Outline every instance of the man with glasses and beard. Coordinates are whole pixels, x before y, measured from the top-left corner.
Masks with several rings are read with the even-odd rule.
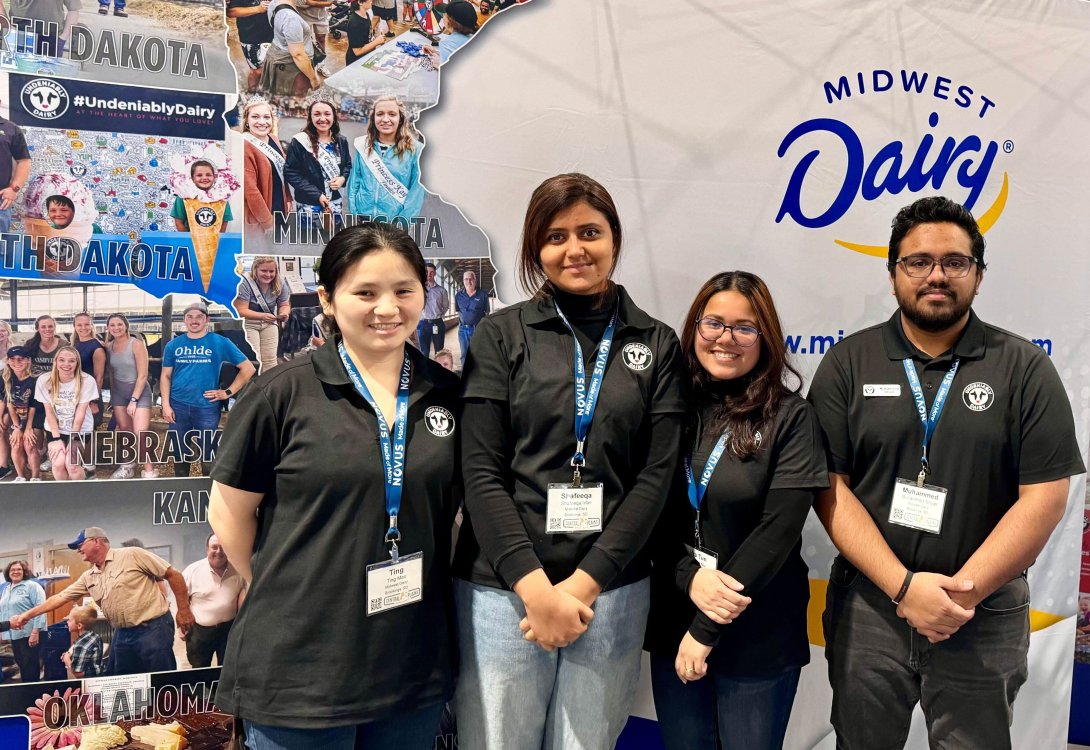
[[[931,196],[902,209],[894,220],[887,267],[898,309],[887,322],[855,333],[834,346],[819,365],[809,394],[828,441],[830,488],[819,495],[816,510],[839,552],[831,572],[824,618],[827,660],[833,692],[832,721],[842,750],[904,747],[915,703],[923,705],[931,746],[1009,749],[1014,696],[1026,679],[1029,638],[1029,589],[1025,574],[1065,512],[1070,477],[1084,472],[1066,391],[1048,356],[1031,342],[981,321],[970,308],[984,277],[984,240],[970,212],[946,198]]]

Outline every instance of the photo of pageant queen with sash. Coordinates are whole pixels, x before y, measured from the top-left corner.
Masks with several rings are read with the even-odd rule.
[[[391,220],[397,217],[407,218],[420,215],[425,193],[420,181],[420,157],[421,143],[414,136],[415,131],[409,120],[405,107],[396,96],[383,96],[375,101],[367,117],[367,133],[354,141],[356,155],[348,185],[348,213],[376,220]]]
[[[245,221],[247,229],[272,233],[275,222],[274,218],[277,213],[285,214],[291,210],[292,203],[284,178],[286,155],[278,139],[276,116],[269,101],[255,97],[245,104],[242,111],[242,132],[244,144],[244,191]]]
[[[302,229],[310,222],[324,224],[330,231],[341,225],[344,202],[342,190],[345,186],[351,169],[351,156],[347,139],[340,134],[340,126],[336,111],[331,103],[317,99],[308,106],[305,129],[294,136],[289,146],[284,171],[285,177],[292,190]]]

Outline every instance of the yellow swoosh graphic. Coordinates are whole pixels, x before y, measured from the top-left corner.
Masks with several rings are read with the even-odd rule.
[[[1001,189],[995,201],[978,219],[978,225],[982,234],[990,230],[999,218],[1005,207],[1008,196],[1008,174],[1004,172]],[[884,258],[888,257],[888,246],[868,245],[848,242],[835,239],[835,243],[847,249],[864,254]]]
[[[823,632],[822,617],[825,607],[828,580],[810,579],[810,599],[808,607],[808,639],[811,644],[818,647],[826,646]],[[1065,616],[1031,609],[1030,614],[1030,626],[1032,632],[1043,630],[1065,619]]]

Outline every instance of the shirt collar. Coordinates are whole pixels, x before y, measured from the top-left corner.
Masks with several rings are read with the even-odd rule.
[[[625,328],[650,329],[654,327],[654,320],[634,304],[623,286],[619,285],[615,285],[618,299],[618,312],[617,329],[621,330]],[[527,323],[531,325],[540,324],[549,321],[560,321],[552,296],[538,295],[528,301],[524,310],[524,317]]]
[[[333,386],[353,386],[337,350],[342,337],[338,334],[330,338],[325,345],[318,348],[311,356],[311,362],[318,380]],[[435,386],[429,371],[428,361],[420,351],[411,344],[406,344],[413,370],[413,374],[410,390],[410,406]]]
[[[114,560],[114,549],[110,548],[107,553],[101,565],[95,565],[91,567],[93,571],[101,572],[105,569],[106,564]]]
[[[900,361],[909,358],[924,360],[930,359],[911,344],[904,333],[900,318],[900,308],[887,321],[883,327],[883,339],[888,359]],[[964,359],[980,359],[985,355],[985,326],[970,308],[968,323],[952,349],[952,356]],[[950,351],[932,359],[939,359],[950,356]]]

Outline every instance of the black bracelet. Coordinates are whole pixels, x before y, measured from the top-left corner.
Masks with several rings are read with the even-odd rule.
[[[897,594],[892,600],[894,604],[900,604],[903,600],[907,592],[914,574],[912,570],[908,571],[904,580]]]

